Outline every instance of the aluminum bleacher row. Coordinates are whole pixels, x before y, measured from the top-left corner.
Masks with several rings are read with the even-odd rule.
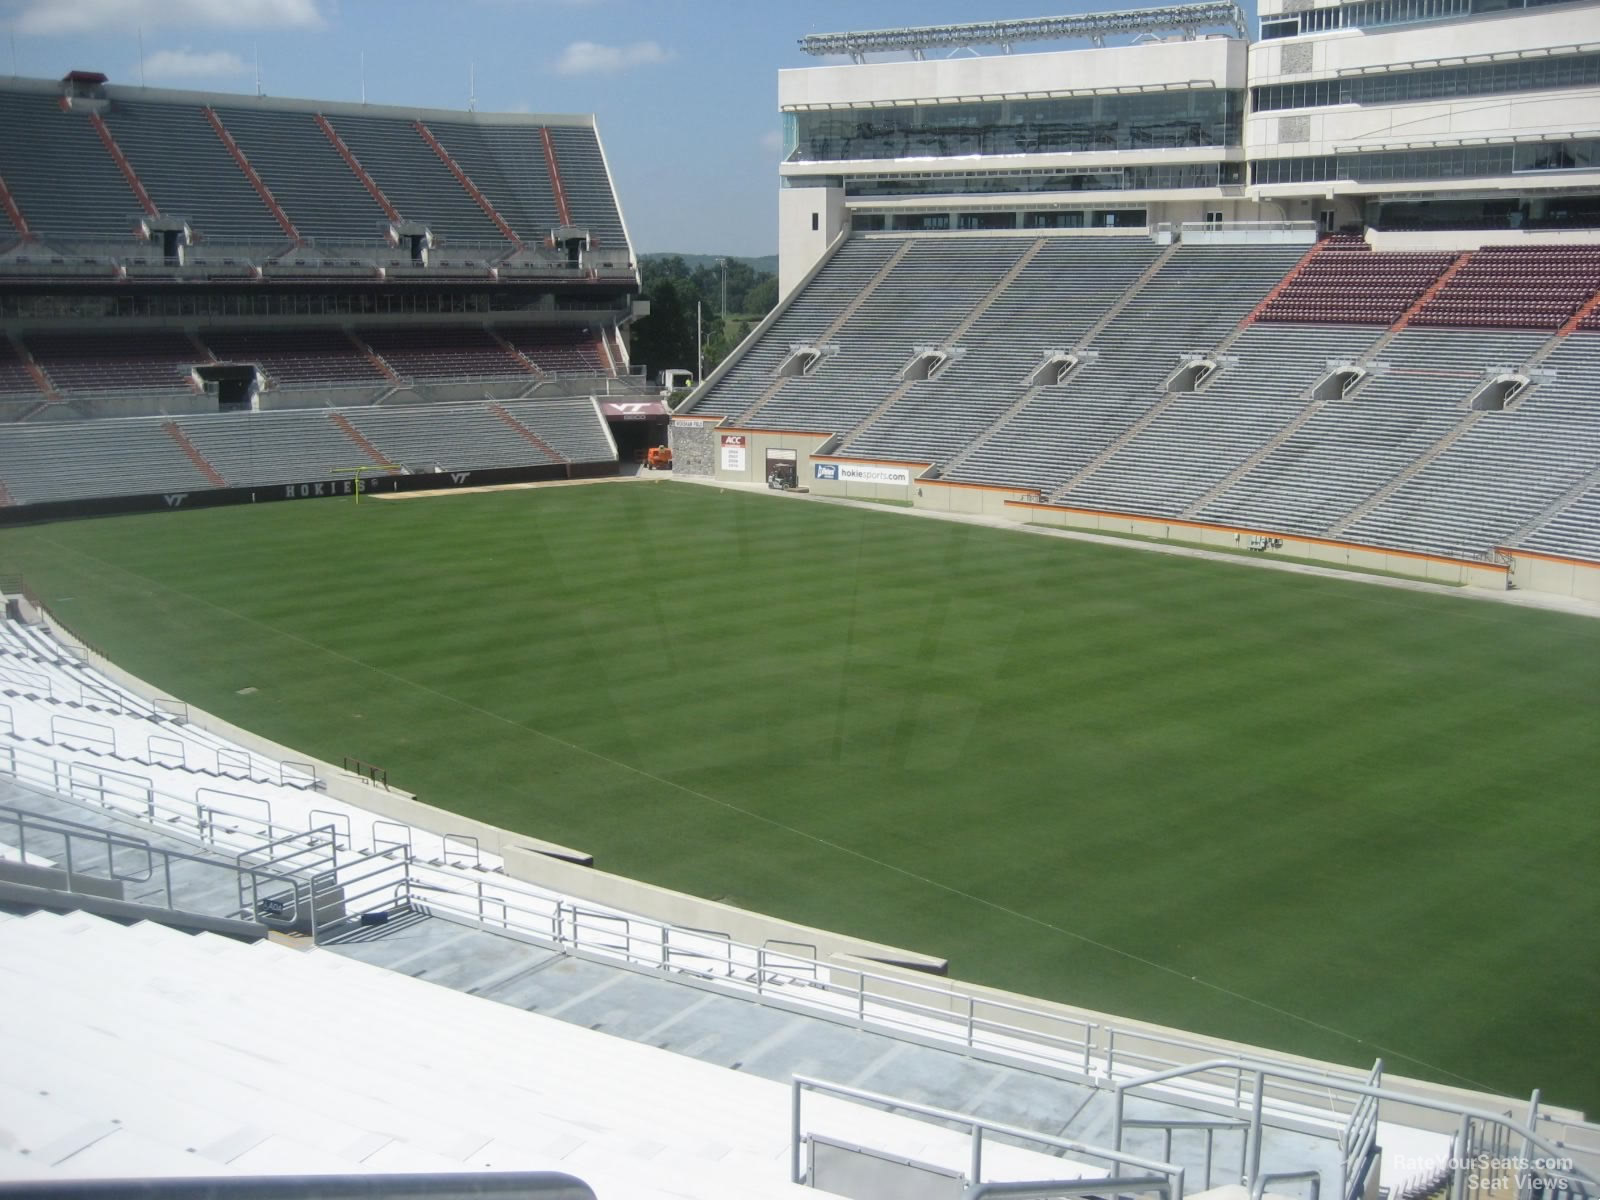
[[[0,480],[12,505],[99,497],[198,491],[218,486],[249,487],[331,478],[330,470],[375,462],[362,439],[393,465],[417,473],[516,466],[615,462],[616,450],[594,400],[585,398],[482,404],[431,404],[334,410],[306,409],[264,412],[0,425]],[[218,485],[189,452],[185,443],[224,481]]]
[[[1185,519],[1477,559],[1526,534],[1597,559],[1599,536],[1562,517],[1563,500],[1600,468],[1600,339],[1598,307],[1567,336],[1560,330],[1600,293],[1600,248],[1580,246],[1422,254],[1373,252],[1358,238],[1331,238],[1307,258],[1302,247],[1180,245],[1164,252],[1143,239],[1070,235],[1036,239],[947,236],[851,238],[693,402],[689,414],[722,417],[729,426],[838,435],[829,450],[842,458],[927,464],[927,479],[1025,489],[1062,506]],[[1534,383],[1511,405],[1471,407],[1492,376],[1533,371]],[[1186,355],[1210,356],[1217,368],[1193,391],[1163,391]],[[951,364],[930,379],[907,380],[917,350],[943,346]],[[1077,367],[1062,381],[1041,381],[1037,369],[1052,354],[1077,355]],[[797,346],[823,351],[814,371],[779,375]],[[1331,373],[1348,365],[1362,379],[1349,389]]]
[[[492,333],[483,328],[457,327],[355,330],[353,334],[378,354],[382,363],[373,360],[349,334],[333,328],[287,332],[221,331],[188,336],[166,332],[135,334],[29,334],[13,343],[0,338],[0,395],[43,395],[17,349],[26,349],[50,386],[59,394],[198,390],[191,376],[193,367],[224,363],[258,365],[270,386],[304,387],[386,383],[394,380],[453,381],[559,375],[617,375],[615,367],[601,356],[595,332],[586,327],[516,327]]]
[[[94,104],[64,104],[59,84],[14,80],[0,87],[0,122],[8,132],[0,147],[0,173],[33,235],[79,255],[128,244],[141,217],[156,216],[187,221],[199,245],[236,248],[241,260],[276,255],[293,243],[377,245],[396,218],[430,230],[444,258],[453,247],[494,247],[508,255],[521,246],[544,247],[553,229],[568,224],[587,229],[610,265],[630,265],[631,251],[595,126],[586,119],[560,119],[552,126],[517,117],[446,114],[111,87]]]

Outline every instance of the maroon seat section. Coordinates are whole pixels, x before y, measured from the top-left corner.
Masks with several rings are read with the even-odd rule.
[[[530,375],[527,367],[482,328],[442,329],[409,329],[365,330],[357,332],[401,377],[424,381],[452,381],[467,378],[501,378]]]
[[[1411,320],[1415,325],[1556,330],[1577,312],[1600,290],[1600,245],[1552,245],[1520,247],[1491,247],[1479,250]]]
[[[224,362],[256,363],[275,385],[290,387],[355,385],[373,385],[387,382],[386,377],[344,333],[338,330],[305,330],[277,332],[212,332],[204,335],[206,345]]]
[[[80,335],[35,334],[25,337],[27,347],[58,390],[65,393],[140,390],[189,390],[189,370],[207,359],[183,334],[154,331],[145,333]]]
[[[1452,253],[1405,253],[1373,252],[1361,238],[1337,237],[1328,239],[1323,248],[1265,308],[1258,319],[1264,322],[1392,325],[1430,288],[1458,257]]]
[[[614,374],[597,345],[597,334],[590,328],[535,328],[502,328],[501,335],[541,370],[550,374]]]

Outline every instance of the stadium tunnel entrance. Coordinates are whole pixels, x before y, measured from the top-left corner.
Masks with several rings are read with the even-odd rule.
[[[619,463],[642,463],[650,447],[668,444],[668,415],[666,407],[659,400],[637,401],[620,401],[602,400],[601,404],[602,414],[617,445]]]
[[[253,364],[234,364],[218,363],[195,366],[194,370],[205,391],[216,398],[219,413],[251,410],[258,386],[258,370]]]

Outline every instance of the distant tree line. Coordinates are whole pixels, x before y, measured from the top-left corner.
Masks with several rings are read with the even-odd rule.
[[[703,360],[707,375],[777,303],[777,276],[733,257],[726,260],[726,313],[723,309],[723,268],[714,261],[691,267],[680,255],[645,255],[640,258],[642,295],[651,302],[651,314],[632,326],[631,358],[647,365],[652,377],[669,368],[696,371],[696,303],[701,305],[704,341]]]

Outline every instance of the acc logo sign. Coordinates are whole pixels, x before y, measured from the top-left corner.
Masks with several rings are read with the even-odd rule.
[[[818,462],[814,464],[814,479],[826,481],[838,481],[839,475],[839,468],[837,464]]]

